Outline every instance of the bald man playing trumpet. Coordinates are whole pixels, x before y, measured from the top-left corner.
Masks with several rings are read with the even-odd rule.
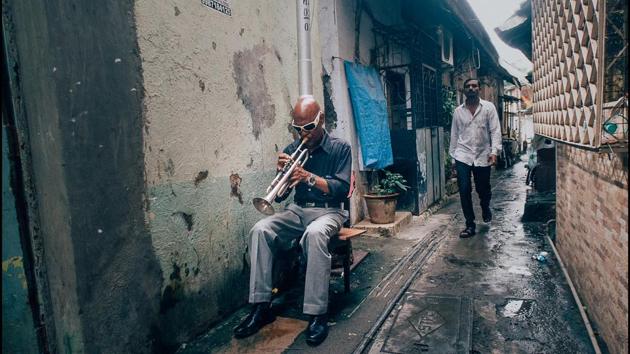
[[[245,338],[257,332],[264,326],[274,321],[275,317],[270,307],[272,292],[272,268],[274,253],[278,248],[290,244],[292,240],[299,238],[299,242],[306,260],[306,272],[304,293],[303,312],[311,317],[305,333],[307,344],[317,346],[326,339],[328,332],[327,315],[331,257],[328,247],[330,241],[349,218],[343,204],[347,199],[350,187],[351,161],[351,150],[348,143],[340,139],[329,136],[323,127],[324,114],[316,100],[311,96],[301,96],[292,110],[292,126],[301,138],[288,145],[278,157],[277,167],[280,172],[291,159],[291,154],[303,143],[302,147],[308,149],[308,158],[303,167],[298,164],[289,177],[290,187],[285,194],[276,198],[276,203],[286,199],[295,188],[294,202],[287,205],[284,210],[267,217],[256,223],[250,232],[250,256],[251,264],[249,290],[249,302],[253,304],[251,312],[234,331],[235,338]]]

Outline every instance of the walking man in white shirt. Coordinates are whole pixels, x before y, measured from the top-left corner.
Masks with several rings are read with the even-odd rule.
[[[475,216],[472,201],[472,195],[471,172],[474,178],[475,188],[479,196],[482,212],[482,218],[484,222],[489,222],[493,219],[490,207],[491,194],[490,179],[491,166],[496,164],[498,154],[501,149],[501,131],[497,111],[493,103],[479,98],[480,82],[475,78],[469,78],[464,83],[463,90],[466,97],[465,103],[457,107],[453,114],[449,155],[454,159],[457,172],[457,180],[461,203],[466,222],[466,226],[459,236],[463,238],[474,236],[476,232]]]

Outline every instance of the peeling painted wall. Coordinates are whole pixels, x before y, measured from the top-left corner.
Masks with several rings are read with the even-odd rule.
[[[249,272],[246,251],[249,228],[263,216],[252,206],[251,199],[263,195],[274,174],[277,153],[293,140],[289,127],[291,107],[298,97],[296,14],[295,1],[230,2],[231,16],[224,15],[196,1],[159,2],[140,0],[134,4],[145,90],[144,133],[145,165],[148,201],[145,209],[152,240],[152,247],[158,258],[162,272],[160,311],[163,320],[165,340],[170,343],[181,342],[204,330],[223,316],[246,302]],[[323,106],[322,68],[313,64],[313,93]],[[318,25],[313,22],[312,45],[313,63],[320,63]]]

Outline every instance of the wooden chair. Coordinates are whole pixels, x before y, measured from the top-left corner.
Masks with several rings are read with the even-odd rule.
[[[351,265],[355,262],[351,241],[352,238],[358,237],[365,233],[367,230],[343,227],[339,232],[337,238],[332,241],[329,247],[333,259],[332,264],[332,271],[335,272],[335,268],[343,268],[342,274],[344,278],[344,289],[345,293],[350,292],[350,287]]]
[[[337,268],[341,268],[344,279],[344,287],[345,293],[350,292],[350,279],[352,267],[351,266],[356,262],[360,262],[362,258],[368,254],[364,252],[357,257],[361,258],[355,260],[351,242],[351,239],[363,235],[367,230],[358,229],[350,227],[350,221],[348,220],[344,226],[338,233],[337,238],[334,238],[329,246],[332,257],[332,262],[331,264],[332,272],[335,273]],[[344,207],[345,210],[350,210],[350,199],[355,188],[355,174],[353,170],[351,177],[350,189]]]

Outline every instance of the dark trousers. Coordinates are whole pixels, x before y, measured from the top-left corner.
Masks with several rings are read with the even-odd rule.
[[[474,178],[475,188],[479,197],[482,210],[489,210],[489,206],[491,197],[490,176],[491,166],[484,167],[470,166],[459,161],[456,161],[457,179],[462,209],[466,220],[466,226],[475,226],[475,218],[472,201],[472,196],[471,171]]]

